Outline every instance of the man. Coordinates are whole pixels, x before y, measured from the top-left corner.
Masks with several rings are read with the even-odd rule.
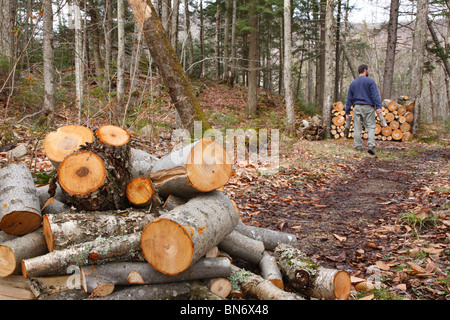
[[[362,151],[363,142],[362,141],[362,123],[364,122],[365,127],[368,132],[368,154],[375,155],[375,135],[376,119],[375,112],[378,114],[382,113],[381,102],[380,96],[376,84],[374,80],[368,77],[369,73],[369,69],[367,65],[363,64],[358,67],[359,77],[352,81],[349,87],[346,105],[346,120],[350,117],[351,106],[353,105],[354,123],[354,146],[357,151]],[[376,107],[376,111],[374,111],[374,106]]]

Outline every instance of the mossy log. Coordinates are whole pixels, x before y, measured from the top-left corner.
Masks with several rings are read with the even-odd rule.
[[[222,192],[216,190],[196,197],[157,218],[146,226],[142,232],[141,247],[147,261],[157,270],[163,273],[173,275],[183,272],[202,257],[213,247],[217,245],[230,233],[235,229],[239,219],[239,214],[229,196]]]
[[[131,234],[105,238],[99,237],[93,241],[78,244],[62,250],[55,250],[44,255],[28,259],[22,260],[22,273],[25,278],[29,277],[52,276],[64,275],[69,267],[73,265],[80,266],[95,264],[100,264],[109,262],[128,261],[134,261],[141,262],[145,261],[144,257],[140,249],[140,242],[141,232]]]
[[[324,268],[316,261],[308,257],[301,251],[289,245],[281,244],[274,250],[274,255],[282,272],[293,288],[298,292],[305,296],[321,299],[334,300],[336,299],[345,300],[349,298],[351,287],[350,277],[347,272],[340,270]]]
[[[260,276],[251,272],[232,265],[232,269],[231,274],[228,279],[232,285],[232,291],[242,291],[244,297],[255,298],[262,300],[305,300],[303,297],[297,294],[285,291],[274,285],[271,281],[267,280]]]
[[[43,230],[48,249],[51,253],[54,250],[62,250],[67,248],[76,244],[93,241],[98,237],[108,238],[107,237],[124,235],[142,231],[146,225],[155,219],[154,215],[149,213],[137,210],[128,209],[119,211],[98,211],[92,212],[88,211],[63,213],[57,214],[45,215],[43,219]]]
[[[23,163],[9,164],[0,170],[0,229],[8,234],[17,235],[24,235],[33,231],[39,228],[42,222],[42,218],[39,199],[37,195],[37,191],[29,168]]]

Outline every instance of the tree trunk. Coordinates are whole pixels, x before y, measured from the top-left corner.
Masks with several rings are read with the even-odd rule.
[[[233,265],[230,277],[228,278],[232,285],[232,289],[233,287],[236,291],[236,287],[241,289],[244,294],[245,295],[258,298],[260,300],[304,300],[304,298],[294,293],[287,292],[274,285],[271,281],[265,279],[260,276],[248,271],[239,268]]]
[[[20,273],[21,269],[21,262],[22,260],[42,255],[48,252],[43,234],[42,229],[38,229],[21,237],[17,237],[6,242],[0,243],[0,277],[6,277],[14,273]]]
[[[232,5],[233,7],[232,11],[231,42],[231,64],[230,73],[231,71],[230,78],[230,85],[234,85],[235,80],[236,76],[236,32],[237,10],[237,0],[232,0]]]
[[[234,204],[225,193],[216,190],[196,197],[184,204],[167,213],[162,214],[159,218],[153,221],[145,227],[142,233],[141,246],[146,259],[155,269],[165,274],[174,275],[181,273],[207,253],[213,247],[217,245],[230,233],[234,230],[238,222],[239,217]]]
[[[422,98],[423,76],[423,72],[424,58],[426,46],[427,24],[428,2],[425,0],[418,0],[417,5],[416,24],[415,24],[413,41],[412,52],[412,57],[415,57],[412,61],[411,80],[411,92],[412,99],[415,103],[414,116],[414,123],[412,127],[412,133],[415,134],[420,124],[420,118]]]
[[[8,234],[17,235],[24,235],[33,231],[40,227],[42,219],[39,200],[34,182],[29,168],[23,163],[17,164],[10,164],[0,170],[0,229]]]
[[[124,5],[122,0],[117,0],[117,11],[118,33],[118,44],[117,67],[117,100],[118,106],[117,104],[118,110],[116,111],[122,112],[124,101],[124,93],[125,95],[124,86],[125,86],[124,81],[125,81],[124,74],[125,45],[125,28]]]
[[[22,273],[25,278],[32,277],[65,275],[69,267],[74,265],[79,266],[94,264],[100,264],[109,262],[132,261],[142,262],[145,261],[140,248],[141,231],[136,233],[110,237],[106,238],[98,237],[93,241],[82,243],[60,250],[56,250],[43,255],[28,259],[22,260]]]
[[[55,70],[54,63],[53,34],[53,19],[52,0],[44,0],[43,5],[44,10],[43,19],[44,24],[43,29],[43,59],[44,67],[43,65],[44,81],[44,103],[43,107],[45,116],[47,117],[46,122],[51,125],[53,123],[55,110],[55,93],[54,74]]]
[[[314,260],[309,258],[301,251],[291,246],[285,244],[281,244],[274,250],[274,254],[277,260],[281,270],[295,290],[310,297],[327,299],[331,300],[338,299],[348,299],[350,294],[351,286],[350,276],[344,271],[332,269],[328,269],[321,266]]]
[[[76,244],[93,241],[98,237],[104,238],[129,234],[142,231],[146,225],[155,219],[155,215],[140,211],[128,209],[124,211],[86,212],[80,212],[53,214],[44,216],[43,223],[43,231],[47,245],[49,251],[62,250]]]
[[[81,267],[81,282],[84,290],[97,296],[107,295],[104,293],[110,293],[114,290],[115,286],[125,285],[148,284],[157,284],[196,280],[223,277],[228,277],[231,271],[231,262],[226,258],[203,258],[191,266],[188,270],[176,275],[167,275],[155,270],[148,263],[142,262],[123,262],[111,263],[95,266],[85,266]]]
[[[288,131],[292,134],[295,130],[295,115],[293,94],[292,85],[292,55],[291,40],[292,36],[291,27],[291,0],[284,0],[284,66],[284,70],[283,74],[284,78],[284,89],[285,93],[284,95],[286,107],[286,114]]]
[[[220,0],[216,0],[216,4],[215,25],[215,57],[214,62],[215,60],[215,76],[218,81],[220,78],[220,65],[221,61],[220,56],[220,46],[221,24],[221,17],[220,4]]]
[[[193,68],[194,60],[194,51],[193,42],[190,24],[190,19],[189,2],[188,0],[184,0],[185,14],[185,28],[187,35],[188,60],[188,73],[191,77],[193,75],[194,67]]]
[[[192,86],[188,78],[184,72],[180,63],[164,29],[152,4],[149,0],[128,0],[134,15],[141,29],[152,56],[154,62],[157,66],[160,72],[172,101],[180,116],[182,124],[185,128],[193,132],[194,124],[195,120],[202,122],[203,128],[207,129],[210,127],[206,122],[205,116],[194,93]]]
[[[159,160],[155,163],[149,176],[158,192],[161,197],[165,198],[172,194],[183,198],[189,198],[197,194],[214,190],[226,184],[231,176],[232,172],[232,166],[225,149],[221,144],[209,139],[205,139],[190,144],[183,148],[172,152]]]
[[[254,116],[257,114],[257,109],[258,95],[257,91],[258,87],[258,82],[257,84],[259,69],[259,54],[258,31],[258,16],[257,12],[256,5],[253,0],[250,0],[250,4],[249,15],[250,25],[251,29],[249,37],[249,46],[248,79],[248,88],[247,107],[246,109],[247,115]]]
[[[74,20],[75,44],[74,56],[75,62],[75,78],[76,86],[75,105],[78,111],[79,118],[78,120],[81,124],[81,111],[83,102],[84,88],[84,61],[83,38],[83,34],[81,18],[80,0],[73,0]]]
[[[325,136],[328,137],[330,128],[331,108],[333,104],[332,97],[333,99],[333,78],[329,76],[333,74],[334,67],[333,58],[333,22],[334,0],[327,0],[325,16],[325,71],[322,76],[325,77],[324,83],[323,94],[323,104],[322,109],[323,125],[325,129]]]
[[[386,55],[381,97],[382,100],[391,98],[392,83],[393,79],[395,58],[395,53],[397,41],[398,16],[399,10],[399,0],[391,0],[390,11],[390,16],[388,26],[388,34]]]

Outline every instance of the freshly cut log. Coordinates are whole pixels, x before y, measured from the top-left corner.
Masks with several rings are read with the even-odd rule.
[[[406,122],[410,123],[413,122],[414,118],[414,113],[412,112],[408,112],[404,114]]]
[[[410,124],[406,122],[402,123],[400,126],[400,130],[404,133],[409,132],[411,128]]]
[[[404,116],[400,116],[399,115],[398,120],[400,124],[406,123],[406,117]]]
[[[228,195],[220,191],[214,190],[191,199],[185,204],[179,206],[169,212],[165,213],[147,225],[142,232],[141,245],[142,251],[147,261],[157,270],[166,274],[174,275],[182,272],[202,257],[213,247],[217,245],[230,233],[235,229],[239,219],[239,215]]]
[[[39,229],[20,237],[17,237],[9,241],[0,244],[0,277],[6,277],[14,273],[20,273],[21,269],[21,262],[22,260],[45,254],[48,252],[43,234],[41,229]]]
[[[399,129],[400,125],[400,123],[398,121],[394,120],[392,121],[391,121],[389,125],[393,130],[398,129]]]
[[[407,111],[407,107],[403,105],[400,105],[397,111],[400,116],[405,114]]]
[[[343,116],[336,116],[338,117],[333,117],[332,121],[334,125],[339,126],[341,126],[345,124],[345,117]]]
[[[404,142],[412,139],[412,134],[409,132],[404,132],[402,138],[402,142]]]
[[[155,163],[149,176],[158,192],[161,197],[166,198],[171,194],[185,198],[189,198],[197,194],[212,191],[226,184],[230,178],[232,173],[232,165],[224,147],[219,143],[211,139],[205,139],[192,143],[178,150],[172,152],[160,159]]]
[[[398,103],[396,101],[388,99],[384,99],[382,103],[382,106],[386,108],[390,111],[392,112],[398,109]]]
[[[37,298],[30,289],[29,286],[28,281],[19,275],[11,275],[4,278],[0,278],[0,300],[34,300]]]
[[[145,177],[136,177],[129,182],[126,189],[126,194],[127,198],[131,204],[137,207],[144,207],[149,205],[152,201],[153,196],[154,192],[153,187],[151,180]]]
[[[89,300],[152,300],[188,300],[191,296],[191,287],[190,283],[184,282],[177,283],[160,284],[146,285],[140,285],[128,287],[106,296],[102,296],[98,297],[92,296]]]
[[[39,299],[44,296],[57,294],[64,291],[70,290],[76,287],[80,283],[79,278],[80,278],[79,274],[75,273],[71,275],[58,276],[50,277],[40,277],[28,278],[29,286],[30,289],[33,293]],[[74,277],[77,280],[72,281]],[[20,278],[24,279],[23,277]]]
[[[273,284],[281,289],[284,289],[284,285],[283,281],[282,274],[278,266],[278,264],[274,256],[265,251],[265,252],[262,259],[261,260],[259,265],[261,270],[261,276],[265,279],[271,281]]]
[[[255,297],[261,300],[305,300],[304,298],[297,294],[285,291],[274,285],[271,281],[267,280],[260,276],[232,265],[232,269],[231,274],[228,279],[232,285],[232,291],[241,291],[246,296]]]
[[[235,230],[233,230],[230,234],[225,237],[219,244],[219,249],[226,252],[233,257],[237,257],[242,259],[253,264],[259,264],[265,252],[265,248],[263,242],[258,240],[253,239],[242,234]]]
[[[389,126],[385,126],[387,127],[383,127],[381,133],[382,131],[382,135],[387,137],[390,136],[391,136],[392,132],[392,128]]]
[[[403,135],[403,133],[400,129],[397,129],[393,130],[391,135],[394,140],[401,140]]]
[[[151,171],[155,162],[158,161],[158,158],[144,151],[139,149],[131,148],[131,166],[130,170],[132,178],[141,177],[141,176],[148,177],[148,175]]]
[[[69,267],[73,265],[79,266],[111,262],[128,261],[136,261],[141,262],[145,261],[141,251],[139,243],[141,232],[137,233],[105,238],[99,237],[96,240],[75,245],[62,250],[55,250],[47,254],[28,259],[22,260],[22,273],[25,278],[31,277],[64,275]]]
[[[231,264],[227,258],[202,258],[182,273],[175,275],[168,275],[160,273],[145,262],[125,262],[111,263],[93,266],[83,266],[80,271],[82,288],[87,292],[92,293],[96,296],[101,296],[108,292],[112,292],[115,286],[124,285],[149,284],[167,283],[184,281],[188,281],[204,279],[228,277],[231,271]]]
[[[407,111],[409,111],[409,112],[414,110],[415,104],[416,103],[412,102],[408,104],[407,107]]]
[[[128,143],[131,139],[131,135],[124,129],[120,127],[114,125],[108,124],[110,125],[104,125],[100,127],[96,130],[95,135],[100,142],[107,145],[114,146],[122,146]]]
[[[9,164],[0,170],[0,229],[8,234],[15,235],[23,235],[32,232],[41,226],[42,219],[39,200],[34,182],[29,168],[23,163]]]
[[[274,250],[279,244],[284,243],[294,245],[296,245],[297,241],[297,237],[295,235],[275,230],[247,225],[240,220],[239,221],[236,230],[246,236],[263,242],[266,250]]]
[[[65,157],[87,143],[92,143],[94,139],[94,135],[91,129],[80,125],[69,125],[58,128],[57,130],[46,135],[43,144],[44,151],[49,160],[51,161],[55,168],[58,168],[59,164],[63,161]]]
[[[62,250],[76,244],[93,241],[99,237],[107,238],[108,237],[117,236],[139,232],[149,223],[155,219],[154,215],[149,213],[128,209],[123,211],[83,212],[75,212],[45,215],[43,219],[43,231],[48,249],[51,252],[55,250]]]
[[[332,300],[339,299],[345,300],[349,298],[351,289],[351,279],[347,272],[339,270],[324,268],[316,261],[308,257],[301,251],[289,245],[281,244],[273,251],[282,272],[288,280],[295,290],[307,296],[322,299]]]
[[[123,209],[128,207],[129,203],[125,193],[128,183],[131,179],[130,169],[130,149],[129,144],[117,147],[113,147],[102,145],[98,143],[93,143],[81,148],[72,154],[66,157],[59,167],[57,175],[59,183],[63,190],[65,197],[65,203],[73,206],[80,210],[98,210],[102,211],[116,209]]]
[[[341,102],[337,102],[333,104],[333,109],[337,111],[341,111],[344,110],[344,104]]]
[[[211,292],[222,298],[227,298],[231,291],[231,284],[228,279],[224,278],[214,278],[212,279],[206,279],[202,280],[202,281]]]
[[[375,130],[375,134],[377,135],[381,132],[382,128],[380,124],[376,124]]]
[[[385,115],[385,119],[387,123],[389,123],[395,119],[395,117],[393,113],[389,112]]]

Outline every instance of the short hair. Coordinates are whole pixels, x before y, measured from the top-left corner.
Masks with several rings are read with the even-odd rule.
[[[365,64],[361,64],[358,68],[359,75],[360,73],[361,75],[364,71],[364,70],[368,69],[368,66]]]

